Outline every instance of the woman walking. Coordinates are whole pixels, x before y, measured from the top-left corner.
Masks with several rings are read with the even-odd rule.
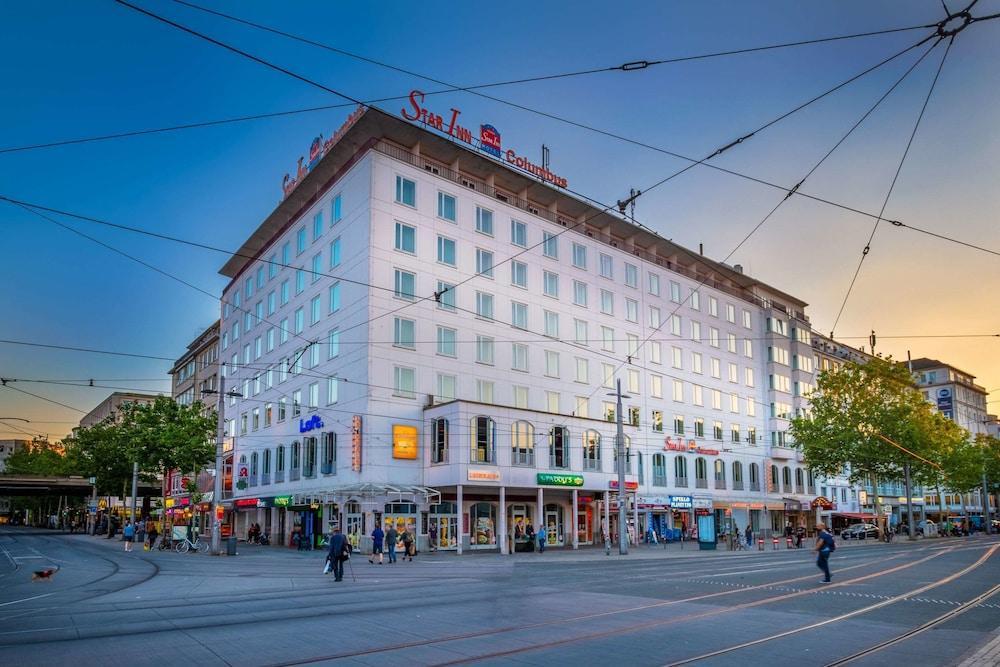
[[[411,563],[415,552],[414,545],[414,537],[408,526],[404,530],[400,537],[404,546],[404,560],[408,559]]]
[[[135,536],[135,526],[130,519],[126,524],[123,530],[124,552],[132,552],[132,546]]]

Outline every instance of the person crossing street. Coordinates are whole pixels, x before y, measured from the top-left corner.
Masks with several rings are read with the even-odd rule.
[[[819,583],[830,583],[832,577],[828,562],[830,555],[836,548],[835,541],[832,535],[827,531],[824,523],[821,522],[816,524],[817,532],[817,540],[814,549],[817,553],[817,565],[824,574],[824,579]]]

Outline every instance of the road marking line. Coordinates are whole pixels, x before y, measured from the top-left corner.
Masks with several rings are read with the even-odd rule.
[[[54,595],[54,593],[47,593],[39,595],[21,599],[7,602],[3,603],[0,603],[0,607],[15,604],[21,602],[42,598]]]

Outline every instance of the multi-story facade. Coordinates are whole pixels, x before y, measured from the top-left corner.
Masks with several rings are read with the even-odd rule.
[[[987,411],[987,390],[974,382],[976,376],[936,359],[920,358],[910,362],[914,379],[925,400],[932,404],[941,414],[953,420],[973,436],[990,433],[990,416]],[[983,494],[974,492],[962,494],[946,489],[933,489],[927,495],[927,510],[939,518],[983,513]],[[995,495],[990,502],[991,508],[997,507]]]
[[[0,441],[0,473],[5,472],[7,459],[16,452],[20,450],[29,449],[32,441],[27,439],[4,439]]]
[[[152,403],[159,394],[128,392],[113,392],[80,420],[79,427],[89,427],[103,422],[108,419],[117,420],[122,405],[133,404],[145,404]]]
[[[186,351],[175,363],[169,372],[172,386],[171,395],[177,403],[188,406],[200,400],[204,405],[205,414],[215,413],[218,399],[217,393],[219,386],[219,321],[216,321],[189,343]],[[167,508],[175,520],[175,525],[191,525],[199,532],[208,529],[213,499],[214,471],[202,470],[197,472],[172,470],[166,476],[164,483]],[[193,497],[187,483],[190,479],[196,482],[196,490]]]
[[[228,432],[235,437],[235,501],[240,535],[254,521],[286,544],[292,534],[319,535],[336,523],[366,536],[377,523],[411,528],[423,539],[433,527],[443,548],[516,549],[527,525],[546,525],[551,545],[598,543],[617,498],[614,381],[622,383],[632,530],[693,527],[697,516],[714,515],[718,524],[773,530],[808,510],[816,484],[785,434],[789,419],[802,405],[814,373],[797,362],[813,356],[804,302],[745,275],[741,269],[707,259],[544,183],[560,179],[507,151],[505,164],[470,145],[371,109],[354,114],[333,142],[316,142],[309,163],[285,189],[286,197],[220,271],[232,280],[224,291],[220,340],[222,372],[243,397],[227,400]]]

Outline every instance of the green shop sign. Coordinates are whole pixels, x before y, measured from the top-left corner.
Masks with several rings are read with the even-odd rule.
[[[537,485],[563,486],[572,487],[579,487],[583,486],[584,480],[583,476],[571,474],[543,473],[537,473],[536,478]]]
[[[290,505],[293,497],[294,496],[288,495],[284,496],[278,496],[274,497],[273,502],[274,506],[279,507],[286,507]]]

